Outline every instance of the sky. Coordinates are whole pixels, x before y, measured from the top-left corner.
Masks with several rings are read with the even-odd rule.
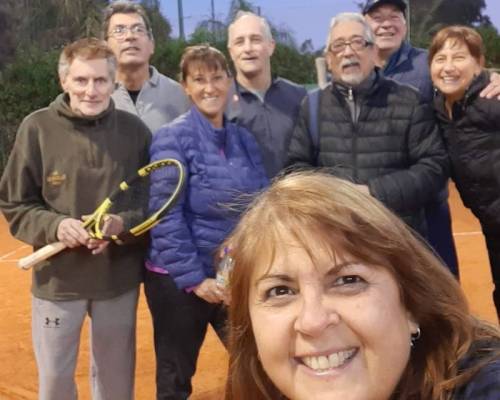
[[[260,7],[262,15],[269,19],[272,23],[279,27],[283,26],[293,32],[298,44],[308,39],[312,39],[315,48],[321,48],[325,41],[331,17],[340,12],[353,11],[358,11],[356,0],[250,0],[253,5]],[[183,0],[184,26],[186,37],[190,35],[199,21],[210,18],[211,12],[211,0]],[[179,36],[177,0],[162,0],[162,11],[171,23],[173,36]],[[496,28],[500,31],[500,0],[486,0],[487,9],[483,13],[489,16]],[[231,0],[213,0],[216,19],[225,20]]]

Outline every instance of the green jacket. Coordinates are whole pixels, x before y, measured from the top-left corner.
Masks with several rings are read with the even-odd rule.
[[[61,220],[68,217],[79,218],[83,215],[90,214],[119,183],[148,161],[148,151],[151,133],[139,118],[126,112],[115,109],[112,101],[107,110],[93,118],[85,118],[74,114],[69,106],[67,95],[61,94],[48,107],[37,111],[26,117],[20,126],[12,152],[0,183],[0,208],[9,224],[11,233],[17,238],[37,248],[56,241],[56,231]],[[112,244],[100,255],[93,255],[84,247],[65,250],[33,268],[33,296],[49,300],[106,299],[115,297],[138,286],[141,280],[144,254],[143,245],[138,244],[123,246]]]

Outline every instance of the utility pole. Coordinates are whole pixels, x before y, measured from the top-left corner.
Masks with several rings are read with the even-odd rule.
[[[214,0],[211,0],[211,25],[212,35],[215,36],[215,15]]]
[[[411,42],[411,11],[410,0],[406,0],[407,4],[407,36],[408,42]]]
[[[179,38],[184,41],[185,40],[184,27],[184,18],[183,13],[182,0],[178,0],[178,10],[179,30]]]

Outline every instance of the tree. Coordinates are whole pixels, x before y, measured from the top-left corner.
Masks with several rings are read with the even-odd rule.
[[[301,44],[299,49],[302,54],[310,53],[314,53],[314,48],[313,43],[311,39],[307,39]]]
[[[478,28],[478,32],[481,34],[485,46],[486,62],[486,66],[489,67],[500,68],[500,36],[497,30],[493,26],[489,25],[483,25]]]
[[[59,50],[45,51],[34,47],[27,50],[19,51],[14,62],[5,67],[0,82],[0,172],[4,167],[13,142],[18,125],[23,118],[34,110],[47,106],[60,91],[56,69]]]
[[[19,22],[14,19],[14,10],[16,6],[16,2],[13,0],[4,0],[4,2],[0,4],[0,68],[13,58],[16,46],[15,27]]]
[[[229,9],[228,14],[226,18],[226,25],[229,26],[235,18],[237,13],[240,11],[249,11],[255,13],[256,13],[256,8],[252,5],[250,1],[242,0],[232,0]]]
[[[472,26],[487,25],[491,25],[489,18],[482,14],[486,6],[484,0],[411,0],[409,9],[411,34],[410,35],[412,44],[419,47],[427,47],[434,33],[444,26],[454,24],[458,24]],[[358,1],[357,4],[361,11],[365,2]]]
[[[482,23],[488,23],[489,19],[481,14],[486,6],[484,0],[420,0],[411,2],[410,16],[411,18],[411,38],[413,43],[419,46],[426,47],[434,33],[444,26],[454,24],[476,26]]]
[[[45,49],[58,47],[83,36],[98,36],[100,32],[100,22],[102,9],[108,4],[108,0],[21,0],[11,10],[11,18],[19,22],[15,28],[15,35],[20,46],[25,48],[33,45]]]
[[[170,39],[171,31],[171,26],[167,19],[163,15],[160,9],[160,5],[161,5],[159,0],[142,0],[141,4],[146,11],[147,14],[152,26],[153,34],[156,44],[160,44],[164,43]]]
[[[315,55],[311,54],[301,54],[297,49],[278,43],[277,44],[273,56],[271,59],[271,64],[273,73],[299,83],[314,83],[316,80],[314,62]]]
[[[210,20],[212,19],[202,21],[198,24],[190,38],[190,42],[196,41],[199,43],[206,42],[210,43],[227,42],[227,26],[223,22],[216,20]]]

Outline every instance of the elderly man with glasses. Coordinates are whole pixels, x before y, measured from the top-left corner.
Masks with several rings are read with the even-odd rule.
[[[117,81],[117,86],[113,96],[116,107],[134,114],[140,117],[153,133],[162,126],[188,110],[190,104],[179,83],[158,72],[156,68],[150,65],[149,61],[154,52],[154,40],[149,20],[144,10],[141,6],[130,1],[115,1],[104,10],[103,35],[118,60]]]
[[[425,236],[426,226],[424,211],[425,204],[436,195],[448,176],[448,160],[431,108],[422,103],[418,91],[385,78],[375,66],[376,52],[373,33],[361,14],[343,13],[332,19],[326,50],[326,60],[332,76],[332,83],[320,91],[317,115],[310,115],[309,98],[303,105],[289,146],[288,163],[295,168],[313,166],[327,168],[335,175],[357,183],[360,189],[371,194],[400,216],[406,223]],[[310,131],[312,126],[317,126],[317,132]],[[315,119],[318,124],[311,124],[311,119]]]

